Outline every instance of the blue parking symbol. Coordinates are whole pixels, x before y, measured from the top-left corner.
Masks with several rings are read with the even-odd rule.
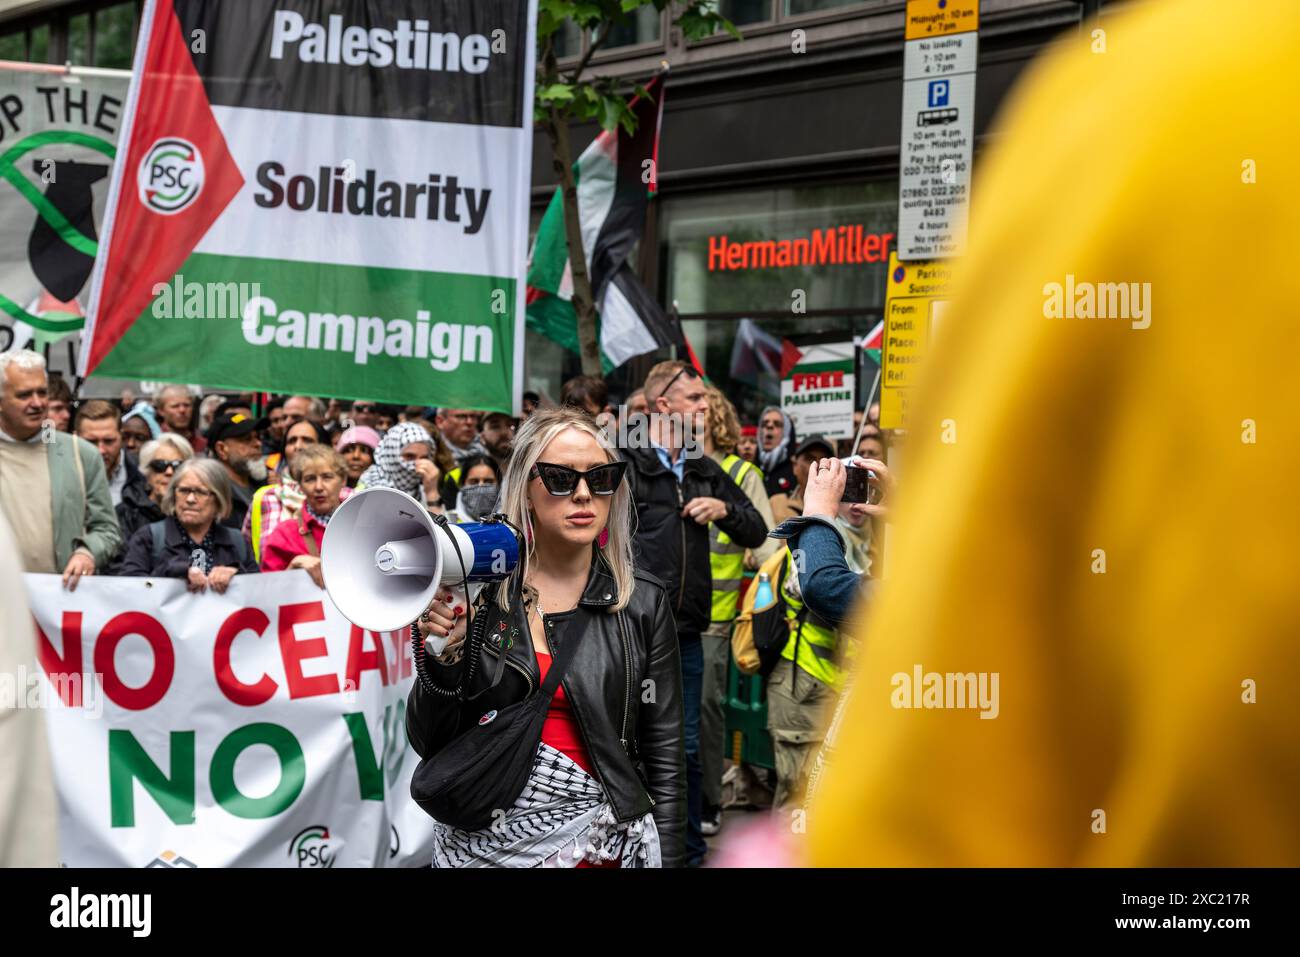
[[[945,80],[932,80],[928,86],[928,106],[931,108],[947,106],[949,99],[949,81]]]

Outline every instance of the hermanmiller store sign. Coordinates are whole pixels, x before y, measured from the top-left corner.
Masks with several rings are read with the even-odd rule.
[[[750,241],[730,241],[727,235],[708,236],[708,271],[720,271],[887,262],[891,243],[895,238],[895,233],[868,233],[861,224],[812,230],[806,238]]]

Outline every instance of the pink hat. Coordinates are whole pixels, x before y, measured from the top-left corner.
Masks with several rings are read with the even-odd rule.
[[[380,442],[380,437],[377,431],[369,427],[363,426],[353,426],[340,434],[334,445],[335,451],[340,451],[350,445],[359,444],[370,447],[372,451],[376,449]]]

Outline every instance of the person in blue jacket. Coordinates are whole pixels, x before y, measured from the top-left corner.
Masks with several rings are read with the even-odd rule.
[[[846,467],[840,459],[826,458],[812,464],[805,497],[803,514],[783,522],[768,534],[772,537],[787,540],[791,551],[802,552],[800,584],[803,599],[811,611],[830,624],[839,627],[845,623],[857,598],[869,594],[870,580],[849,566],[844,538],[836,523],[846,482]],[[874,518],[884,518],[888,512],[886,500],[892,483],[888,469],[881,461],[854,457],[853,465],[870,469],[877,475],[873,485],[882,493],[879,501],[873,504],[854,504],[850,509]]]

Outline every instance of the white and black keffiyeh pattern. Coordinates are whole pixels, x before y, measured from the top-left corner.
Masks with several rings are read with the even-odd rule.
[[[432,447],[433,440],[425,428],[417,423],[397,423],[387,431],[375,452],[374,462],[362,475],[359,482],[367,488],[393,488],[404,492],[421,501],[422,482],[412,463],[405,462],[401,457],[403,447],[419,442],[429,443]]]
[[[469,832],[434,821],[434,867],[575,867],[584,859],[594,864],[618,859],[622,868],[662,867],[661,850],[656,824],[649,813],[637,820],[623,824],[618,823],[599,783],[571,758],[541,742],[528,782],[515,804],[488,827]]]

